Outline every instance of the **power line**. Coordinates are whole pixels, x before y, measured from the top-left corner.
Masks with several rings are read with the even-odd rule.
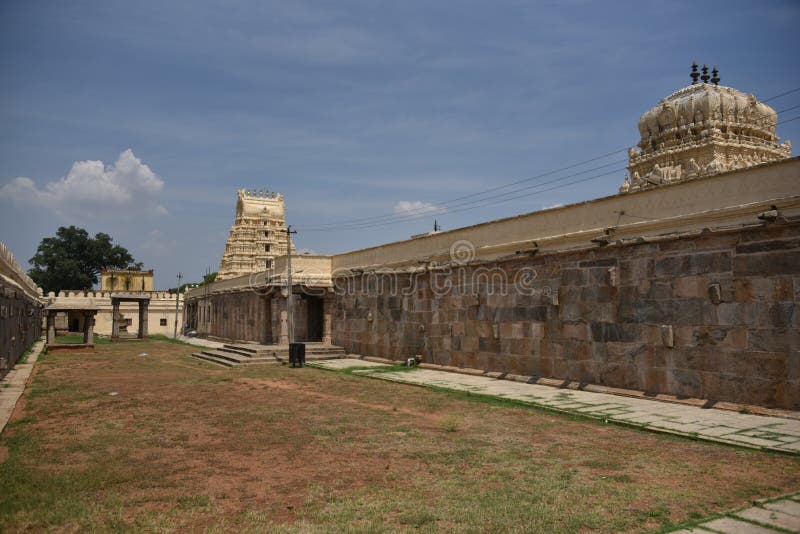
[[[517,192],[511,192],[500,195],[496,195],[496,197],[506,197],[492,200],[479,205],[462,207],[458,209],[450,210],[445,213],[449,214],[456,213],[511,201],[536,195],[545,192],[563,188],[597,179],[609,175],[624,171],[625,167],[610,170],[601,174],[557,184],[550,187],[534,191],[519,195],[507,196]],[[317,231],[322,231],[335,230],[339,231],[358,230],[394,224],[402,221],[392,220],[385,221],[366,225],[361,224],[355,225],[335,227],[325,229],[313,230],[305,230],[310,232]],[[526,188],[540,187],[563,179],[564,177]]]
[[[800,115],[797,116],[790,119],[783,120],[777,123],[777,125],[778,125],[794,121],[800,119]]]
[[[787,91],[763,100],[760,101],[763,103],[765,103],[796,92],[800,91],[800,87],[798,87]]]
[[[800,105],[796,105],[788,108],[786,108],[777,112],[775,113],[778,115],[797,108],[800,108]]]
[[[484,191],[480,193],[483,197],[471,201],[456,203],[451,202],[441,204],[432,209],[418,210],[410,210],[404,214],[385,215],[366,218],[341,225],[333,225],[339,227],[360,226],[364,224],[368,224],[385,221],[386,222],[398,222],[404,220],[411,220],[430,215],[450,213],[454,212],[453,208],[458,208],[480,203],[491,199],[514,194],[531,189],[540,185],[546,185],[557,181],[591,172],[613,165],[617,165],[625,162],[625,160],[618,160],[606,164],[588,169],[568,175],[559,177],[539,184],[535,184],[490,196],[485,196],[490,190]],[[326,226],[314,227],[303,229],[307,231],[326,229]],[[470,196],[478,196],[476,194]],[[496,190],[499,188],[492,188]]]
[[[308,226],[300,229],[306,231],[311,231],[320,228],[342,224],[348,225],[360,222],[371,222],[377,220],[388,218],[396,219],[411,218],[417,215],[429,215],[436,212],[442,211],[442,209],[461,200],[472,198],[527,182],[532,181],[589,163],[600,160],[618,153],[623,152],[628,149],[619,149],[614,151],[563,167],[542,173],[531,177],[518,180],[512,182],[441,202],[435,203],[433,210],[427,207],[416,208],[408,210],[402,214],[386,214],[374,216],[339,220],[328,223]],[[588,172],[616,163],[616,162],[583,171],[583,173]],[[479,198],[476,202],[483,200]]]
[[[334,228],[345,228],[349,229],[352,227],[358,228],[371,226],[375,223],[390,223],[399,222],[405,220],[411,220],[430,215],[455,213],[476,207],[480,207],[486,204],[480,204],[490,200],[505,197],[511,195],[516,195],[521,192],[560,181],[591,172],[613,165],[617,165],[625,162],[625,160],[619,160],[613,162],[564,176],[558,177],[547,181],[492,195],[466,202],[459,203],[451,206],[441,206],[434,209],[414,214],[400,214],[392,216],[384,216],[376,217],[368,223],[364,222],[355,222],[342,225],[334,226]],[[330,229],[323,227],[316,229],[306,229],[306,231],[317,231]]]
[[[542,178],[597,161],[627,150],[625,148],[616,150],[563,167],[542,173],[531,177],[518,180],[435,204],[433,209],[426,206],[409,210],[402,214],[388,214],[339,220],[301,228],[302,230],[311,232],[337,230],[347,230],[376,227],[419,218],[430,215],[455,213],[521,198],[602,177],[612,173],[625,170],[625,168],[612,171],[588,178],[565,183],[559,186],[521,195],[516,194],[568,178],[595,171],[624,161],[616,161],[588,169],[552,180],[501,193],[497,195],[485,195],[524,183],[538,180]],[[800,91],[799,87],[761,101],[766,102]],[[775,126],[798,120],[799,116],[777,122]],[[777,112],[778,114],[798,108],[800,104]],[[458,202],[471,198],[476,198],[468,202]],[[502,198],[510,195],[516,195],[510,198]]]

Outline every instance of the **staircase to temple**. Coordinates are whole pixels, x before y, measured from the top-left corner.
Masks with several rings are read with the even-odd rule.
[[[285,364],[289,362],[289,345],[236,344],[226,344],[221,347],[204,349],[191,355],[197,358],[220,365],[230,367],[261,364]],[[319,343],[305,343],[306,361],[341,358],[345,356],[345,350],[341,347]]]

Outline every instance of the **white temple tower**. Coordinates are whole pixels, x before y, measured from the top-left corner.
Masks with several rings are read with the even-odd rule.
[[[287,251],[285,213],[283,195],[278,193],[243,189],[238,191],[235,223],[230,231],[216,280],[223,280],[266,270],[272,267],[272,262],[275,257],[285,255]]]
[[[638,126],[641,137],[637,148],[629,149],[629,176],[619,189],[621,193],[649,188],[669,183],[704,177],[726,171],[735,170],[791,157],[791,142],[780,143],[776,134],[777,114],[771,107],[734,88],[717,85],[720,80],[715,66],[710,77],[704,64],[702,77],[698,72],[697,64],[692,64],[692,83],[667,97],[641,116]]]

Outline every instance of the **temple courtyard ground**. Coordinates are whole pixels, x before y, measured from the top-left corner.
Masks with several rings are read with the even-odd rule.
[[[482,532],[633,532],[667,530],[710,522],[719,513],[751,506],[752,501],[800,490],[800,456],[665,435],[523,405],[516,399],[434,388],[366,378],[354,364],[334,372],[312,367],[257,366],[227,369],[190,358],[196,347],[153,339],[96,346],[96,352],[41,355],[0,441],[0,531],[166,530],[287,532],[408,530]],[[791,512],[797,500],[789,499],[777,508]],[[387,366],[383,371],[400,375],[404,372]],[[765,503],[766,517],[776,514]]]

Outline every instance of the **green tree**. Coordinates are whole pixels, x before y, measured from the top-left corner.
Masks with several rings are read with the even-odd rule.
[[[43,238],[34,257],[28,261],[34,266],[28,273],[31,277],[45,292],[67,290],[88,290],[97,283],[101,270],[107,268],[140,270],[143,264],[134,262],[134,258],[124,247],[112,244],[112,237],[104,233],[97,233],[92,239],[86,230],[73,226],[59,228],[54,237]]]

